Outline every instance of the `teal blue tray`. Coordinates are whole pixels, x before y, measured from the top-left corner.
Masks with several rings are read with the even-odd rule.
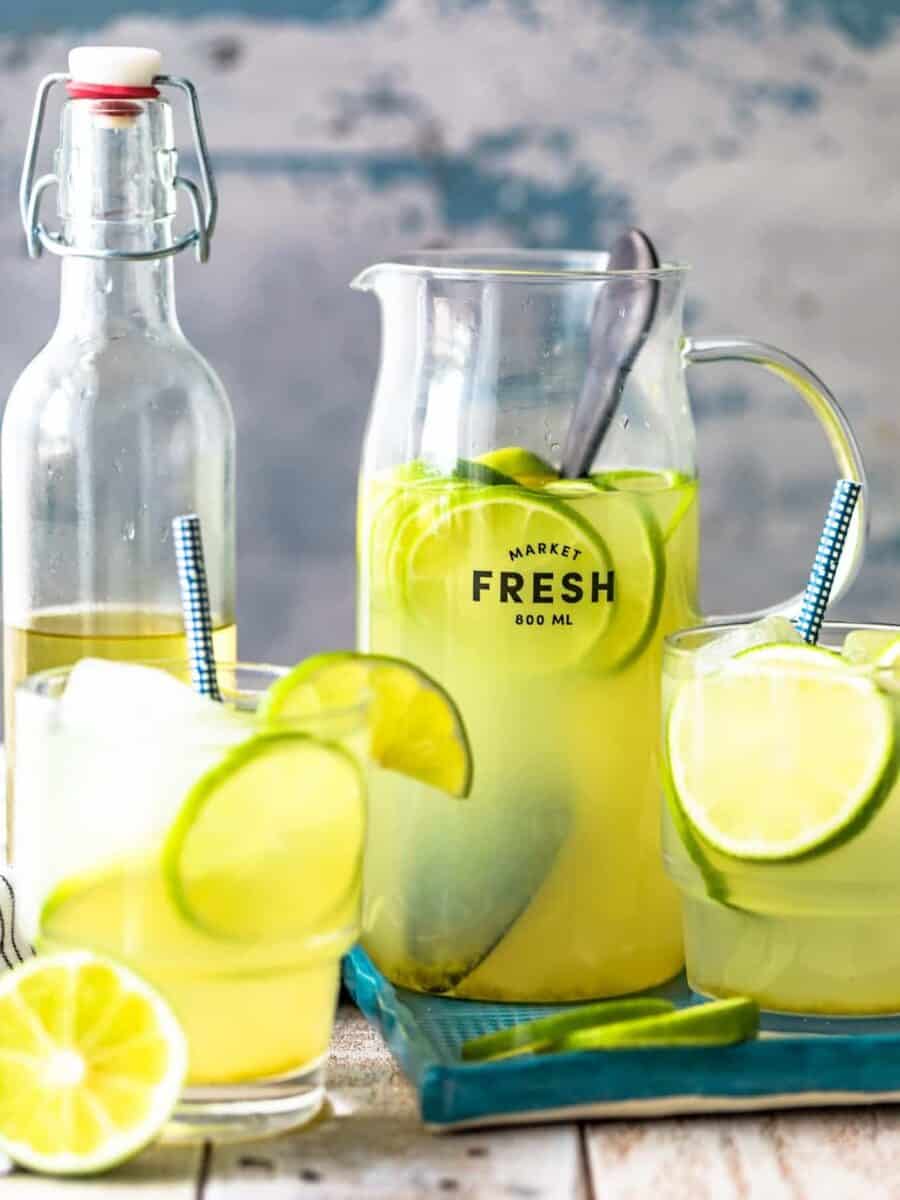
[[[900,1102],[900,1018],[847,1021],[766,1018],[760,1039],[728,1048],[660,1048],[529,1056],[492,1063],[463,1064],[459,1049],[465,1039],[555,1011],[560,1006],[491,1004],[416,994],[389,984],[359,946],[344,960],[344,982],[360,1009],[381,1034],[418,1093],[423,1122],[436,1130],[586,1117],[626,1117],[893,1102]],[[682,978],[651,993],[666,996],[680,1006],[699,1002]]]

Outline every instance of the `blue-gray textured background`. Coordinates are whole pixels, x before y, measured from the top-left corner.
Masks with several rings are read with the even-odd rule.
[[[667,256],[694,263],[688,326],[694,332],[748,334],[781,344],[807,360],[831,383],[858,429],[874,482],[874,538],[865,571],[844,611],[899,619],[900,517],[897,297],[900,265],[900,0],[130,0],[3,0],[0,16],[0,274],[5,302],[0,323],[0,395],[49,332],[56,312],[57,266],[25,260],[14,191],[35,84],[46,71],[64,69],[67,47],[86,40],[159,46],[167,70],[192,76],[200,89],[222,194],[222,216],[210,265],[178,262],[179,308],[187,332],[219,369],[232,394],[239,431],[239,610],[243,655],[285,660],[352,640],[354,490],[357,459],[376,364],[378,331],[374,301],[347,291],[346,282],[367,262],[426,244],[600,247],[624,221],[650,229]],[[704,483],[704,596],[717,610],[771,601],[802,584],[834,477],[822,437],[798,401],[751,371],[708,368],[694,389]]]

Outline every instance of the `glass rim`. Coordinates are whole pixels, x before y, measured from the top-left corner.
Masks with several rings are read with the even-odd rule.
[[[691,268],[687,263],[664,261],[656,268],[609,270],[599,264],[608,260],[608,252],[589,250],[560,250],[476,249],[424,251],[404,254],[373,264],[363,274],[387,270],[447,279],[472,280],[487,277],[511,281],[543,280],[548,282],[599,281],[627,278],[659,280],[687,275]]]
[[[724,617],[678,630],[664,637],[664,648],[667,656],[691,657],[696,654],[705,640],[693,646],[687,646],[680,643],[706,634],[713,635],[734,632],[757,623],[760,617],[739,618]],[[896,632],[900,637],[900,623],[874,621],[832,620],[823,622],[821,632],[848,633],[858,630],[889,633]]]
[[[363,725],[371,705],[371,696],[366,694],[359,703],[329,708],[302,716],[288,716],[271,720],[264,729],[248,731],[248,737],[261,733],[297,732],[314,732],[316,727],[353,722]],[[237,686],[234,690],[235,697],[259,698],[264,695],[270,684],[287,675],[293,668],[269,663],[247,662],[216,662],[217,671],[254,674],[269,678],[266,686]],[[17,684],[15,690],[55,704],[62,695],[52,695],[44,686],[71,674],[77,662],[32,673]],[[180,744],[215,746],[232,746],[238,744],[224,730],[219,737],[209,731],[191,731],[189,722],[184,734],[172,736],[171,740]],[[144,666],[169,671],[176,666],[186,682],[190,683],[190,663],[184,659],[162,658],[130,659],[125,665]],[[78,735],[102,741],[119,741],[121,731],[113,729],[107,736],[100,730],[87,731],[83,726],[77,730]]]

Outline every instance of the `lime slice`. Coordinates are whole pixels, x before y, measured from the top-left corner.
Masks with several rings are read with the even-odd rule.
[[[359,885],[365,826],[365,790],[361,772],[352,756],[339,746],[303,733],[262,733],[234,748],[192,787],[167,837],[163,851],[163,870],[172,900],[187,921],[214,936],[251,943],[287,941],[312,934],[351,900]]]
[[[609,1050],[656,1046],[721,1046],[733,1044],[756,1037],[759,1026],[759,1009],[754,1001],[743,997],[721,1000],[684,1008],[674,1012],[580,1030],[566,1034],[552,1045],[552,1051],[567,1051],[601,1049]]]
[[[643,652],[657,628],[664,594],[666,567],[663,532],[657,513],[657,504],[662,501],[660,514],[669,518],[668,499],[672,473],[630,470],[608,472],[579,480],[561,480],[547,485],[543,494],[568,500],[574,507],[592,494],[602,493],[601,508],[591,504],[591,513],[597,520],[615,566],[617,598],[615,618],[606,636],[591,655],[591,667],[600,672],[615,673],[630,664]]]
[[[711,899],[723,904],[729,905],[729,889],[725,877],[710,860],[709,850],[703,845],[701,839],[691,825],[677,797],[668,764],[664,764],[661,774],[664,801],[673,826],[685,851],[700,874],[707,894]]]
[[[513,487],[495,487],[464,497],[434,515],[425,509],[407,519],[397,532],[391,554],[391,571],[407,611],[420,623],[434,630],[452,630],[462,646],[533,671],[536,662],[550,669],[581,659],[609,625],[614,608],[601,593],[601,603],[584,603],[584,587],[589,597],[594,571],[604,582],[613,563],[603,538],[565,504]],[[545,573],[544,588],[535,593],[535,573]],[[562,593],[576,597],[581,587],[582,599],[566,603]],[[475,571],[482,585],[475,599]],[[571,573],[571,588],[563,586],[563,577]]]
[[[370,755],[383,767],[405,774],[456,797],[468,795],[472,781],[472,763],[468,740],[461,714],[449,694],[425,672],[400,659],[346,651],[321,654],[304,661],[271,687],[258,714],[264,722],[277,723],[292,718],[301,718],[328,709],[353,707],[372,697]]]
[[[84,951],[38,957],[0,976],[0,1149],[19,1165],[47,1174],[78,1175],[104,1171],[136,1153],[155,1137],[172,1114],[187,1073],[187,1046],[182,1030],[167,1003],[139,977],[119,965]]]
[[[407,484],[420,484],[424,482],[444,482],[449,479],[466,482],[491,485],[503,483],[507,485],[516,481],[498,465],[487,461],[488,455],[475,460],[459,459],[446,469],[422,459],[415,459],[400,465],[392,470],[389,477],[394,483]]]
[[[623,469],[594,474],[591,479],[595,486],[606,490],[638,492],[646,496],[660,527],[664,541],[668,541],[682,522],[687,512],[696,501],[697,487],[696,479],[675,471]]]
[[[756,649],[731,661],[721,672],[683,682],[676,694],[667,726],[668,761],[677,804],[694,833],[723,853],[739,859],[780,861],[818,853],[853,835],[867,823],[883,799],[895,772],[892,706],[872,681],[823,658],[823,651],[798,645]]]
[[[512,485],[517,482],[511,475],[482,460],[474,460],[458,459],[449,477],[452,480],[486,486]]]
[[[520,447],[504,447],[480,455],[476,461],[499,472],[520,485],[531,488],[540,488],[549,482],[558,480],[559,474],[555,468],[535,453]]]
[[[581,478],[574,479],[560,478],[547,482],[542,489],[544,495],[554,498],[558,498],[563,500],[585,498],[599,491],[604,491],[608,490],[593,480]]]
[[[602,535],[570,505],[543,492],[540,496],[518,488],[496,487],[457,499],[438,513],[424,509],[410,516],[398,528],[391,551],[389,573],[396,582],[398,600],[421,625],[444,634],[452,630],[462,649],[500,659],[533,675],[536,664],[549,672],[588,659],[593,670],[617,670],[640,652],[655,629],[661,603],[664,563],[658,526],[639,498],[610,515],[609,530]]]
[[[790,671],[794,669],[801,671],[841,671],[846,669],[848,664],[841,655],[824,647],[798,642],[774,642],[750,647],[733,655],[730,663],[740,668],[746,666],[754,670],[766,668],[772,671],[783,669]]]
[[[482,1061],[541,1051],[563,1036],[578,1030],[671,1012],[674,1006],[668,1001],[651,997],[607,1001],[578,1007],[467,1040],[461,1047],[461,1055],[464,1061]]]
[[[894,630],[871,630],[861,629],[851,631],[845,639],[841,652],[844,659],[852,665],[866,665],[893,666],[900,655],[900,635]]]

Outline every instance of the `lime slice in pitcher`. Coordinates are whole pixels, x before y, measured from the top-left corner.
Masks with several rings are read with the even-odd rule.
[[[652,504],[640,493],[651,490],[650,480],[656,480],[663,494],[667,494],[659,484],[666,476],[650,472],[622,471],[593,476],[590,480],[562,480],[547,485],[544,495],[566,501],[568,506],[584,517],[597,522],[614,566],[615,582],[615,599],[608,628],[592,649],[586,666],[599,673],[612,674],[621,671],[640,656],[656,632],[663,602],[666,574],[666,561],[663,534]],[[631,486],[638,476],[642,482],[641,488]]]
[[[461,649],[499,659],[509,670],[550,671],[581,660],[603,637],[618,611],[602,591],[598,603],[592,603],[592,587],[606,581],[614,563],[605,540],[567,504],[514,487],[493,487],[458,499],[439,510],[424,510],[410,517],[398,530],[392,550],[391,573],[398,583],[399,601],[413,619],[440,637],[452,637]]]
[[[315,932],[317,923],[334,917],[345,904],[349,908],[360,877],[365,821],[365,791],[363,777],[353,757],[339,746],[302,733],[262,733],[235,747],[191,788],[163,847],[163,870],[172,900],[184,918],[213,936],[248,942],[278,942]]]
[[[591,477],[596,486],[626,492],[637,492],[646,496],[662,532],[663,541],[668,541],[680,525],[690,508],[696,503],[697,489],[696,480],[676,471],[656,470],[624,469],[601,473]]]
[[[691,829],[718,851],[738,859],[781,861],[819,853],[850,837],[866,825],[882,801],[894,777],[894,741],[892,705],[872,681],[826,661],[819,649],[800,646],[780,646],[758,649],[730,662],[721,672],[684,682],[676,694],[667,727],[668,759],[676,801]]]
[[[304,661],[271,687],[258,713],[263,722],[276,725],[287,719],[303,718],[327,709],[356,707],[367,697],[372,700],[370,754],[376,762],[455,796],[467,796],[472,783],[472,762],[466,731],[457,706],[447,692],[425,672],[402,660],[359,652],[343,651],[320,654]]]
[[[510,446],[497,449],[480,455],[476,461],[503,474],[522,486],[533,488],[539,488],[559,478],[558,471],[537,454],[521,447]]]

